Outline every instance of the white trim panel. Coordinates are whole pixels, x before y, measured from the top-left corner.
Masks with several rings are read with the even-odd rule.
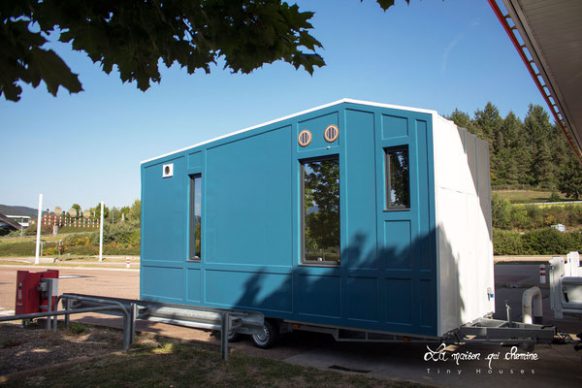
[[[434,119],[434,157],[436,230],[437,244],[437,277],[438,335],[442,335],[462,325],[495,311],[494,297],[487,292],[494,292],[494,273],[491,214],[491,199],[489,175],[489,148],[487,143],[446,119],[439,117]]]

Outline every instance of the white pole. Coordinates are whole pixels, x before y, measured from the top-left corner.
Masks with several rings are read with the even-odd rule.
[[[103,258],[103,233],[104,213],[104,203],[105,202],[101,201],[100,206],[100,229],[99,250],[99,262],[102,262]]]
[[[41,193],[39,196],[38,212],[37,219],[37,229],[36,244],[35,261],[35,265],[38,265],[40,262],[40,239],[41,237],[42,219],[43,194]]]

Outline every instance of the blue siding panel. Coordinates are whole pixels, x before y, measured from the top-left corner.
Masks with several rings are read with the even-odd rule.
[[[346,309],[346,317],[351,321],[366,321],[377,324],[381,320],[379,308],[370,308],[370,306],[376,306],[380,305],[380,299],[378,287],[378,277],[361,277],[351,276],[346,279],[345,285],[343,289],[345,293]],[[366,304],[361,302],[366,300]]]
[[[209,305],[221,307],[229,307],[236,306],[240,308],[259,308],[266,311],[277,312],[291,312],[291,283],[288,275],[279,273],[269,273],[262,269],[258,269],[254,271],[245,272],[222,269],[223,270],[206,270],[207,289],[206,302]]]
[[[389,278],[385,280],[385,287],[387,306],[386,322],[392,326],[409,326],[413,324],[412,317],[412,310],[414,306],[413,289],[410,279],[405,279]]]
[[[290,142],[289,138],[291,127],[286,126],[246,139],[224,144],[208,149],[206,173],[203,177],[207,202],[204,215],[205,221],[205,263],[240,263],[258,265],[273,265],[292,266],[291,249],[292,227],[289,220],[292,211],[291,190]]]
[[[394,138],[407,137],[409,133],[408,128],[408,121],[407,117],[398,116],[394,115],[382,114],[382,139],[385,140]]]
[[[297,292],[296,304],[297,312],[301,315],[306,315],[336,320],[341,316],[341,295],[340,278],[337,276],[330,276],[315,274],[308,274],[302,273],[295,277],[295,284]]]
[[[411,246],[412,242],[411,237],[411,220],[391,220],[384,223],[384,242],[382,254],[385,261],[385,268],[396,269],[410,269],[412,266],[413,255],[412,257]]]
[[[315,324],[324,324],[405,334],[436,335],[436,257],[432,162],[432,119],[430,114],[344,103],[212,142],[146,163],[142,167],[142,248],[141,295],[143,299],[217,307],[229,307],[262,311],[266,316]],[[303,159],[338,154],[340,170],[341,265],[329,268],[302,264],[300,256],[300,164]],[[406,210],[385,211],[385,148],[408,145],[410,158],[411,208]],[[202,260],[198,262],[187,261],[189,249],[189,174],[202,173]],[[333,124],[339,128],[340,134],[338,141],[327,143],[323,137],[324,128]],[[313,137],[311,144],[304,148],[297,145],[297,134],[304,129],[311,130]],[[160,173],[163,163],[174,163],[174,177],[163,179]]]
[[[142,265],[141,268],[142,287],[141,292],[142,296],[153,296],[174,303],[184,302],[184,293],[185,285],[182,279],[183,272],[181,267],[166,267]]]
[[[187,240],[187,230],[183,227],[187,225],[187,202],[188,179],[185,175],[185,158],[181,156],[176,158],[149,166],[143,169],[144,192],[142,197],[144,213],[142,217],[143,221],[144,235],[141,256],[142,261],[155,260],[183,260],[187,258],[186,248]],[[174,163],[174,176],[170,178],[162,178],[162,167],[163,163]],[[184,200],[175,200],[178,198],[184,198]]]
[[[187,301],[190,303],[202,303],[202,289],[201,285],[202,285],[201,281],[202,277],[200,269],[193,269],[189,268],[187,272],[186,284],[185,285],[187,289]]]

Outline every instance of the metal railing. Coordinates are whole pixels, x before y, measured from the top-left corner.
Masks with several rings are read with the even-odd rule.
[[[65,293],[57,297],[55,307],[51,296],[46,307],[49,311],[43,312],[0,317],[0,322],[19,320],[26,320],[47,317],[46,330],[57,330],[57,316],[64,316],[65,327],[69,327],[70,315],[84,313],[98,313],[123,317],[123,348],[126,352],[135,341],[136,320],[139,319],[216,331],[220,332],[220,348],[222,360],[228,360],[229,352],[229,334],[235,332],[246,334],[252,334],[262,329],[264,318],[261,313],[168,304],[146,301],[78,294]],[[50,311],[59,304],[61,301],[63,306],[63,310]],[[48,295],[52,294],[52,286],[49,281]]]
[[[51,323],[52,320],[58,316],[63,315],[65,316],[65,325],[67,326],[69,322],[69,316],[72,314],[76,314],[94,312],[103,312],[117,309],[122,311],[124,317],[123,330],[123,349],[127,351],[131,345],[133,338],[133,334],[135,327],[130,316],[129,312],[122,307],[112,304],[107,305],[88,307],[73,309],[68,309],[35,313],[23,314],[18,314],[11,316],[4,316],[0,317],[0,322],[19,320],[26,320],[47,317],[47,329],[51,328],[56,331],[56,326]]]

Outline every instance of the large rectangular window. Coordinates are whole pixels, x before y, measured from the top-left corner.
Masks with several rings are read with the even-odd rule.
[[[195,260],[197,261],[201,259],[201,246],[202,216],[202,176],[198,174],[190,176],[190,256],[190,260]]]
[[[386,209],[391,210],[410,209],[410,196],[409,173],[409,155],[407,146],[389,148],[385,150],[386,155],[385,159],[386,171]]]
[[[340,260],[340,184],[339,161],[338,156],[306,161],[301,163],[302,201],[302,259],[304,263],[338,264]]]

